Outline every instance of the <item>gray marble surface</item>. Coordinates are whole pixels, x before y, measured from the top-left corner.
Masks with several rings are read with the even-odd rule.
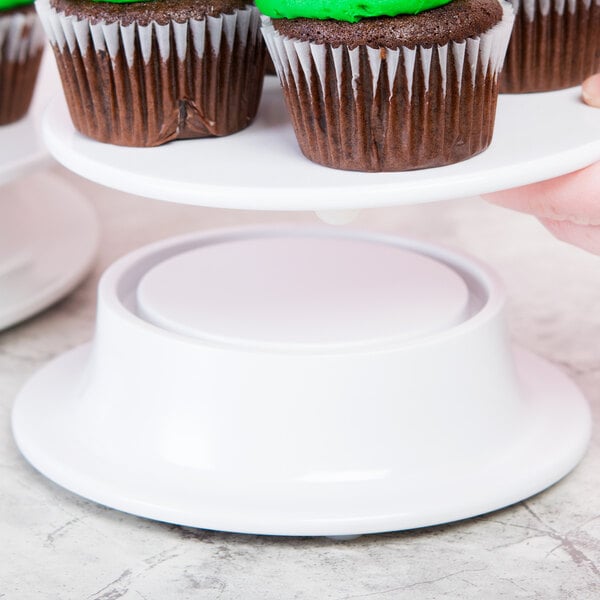
[[[0,334],[0,599],[155,600],[203,598],[210,599],[438,599],[600,599],[600,287],[600,259],[553,240],[534,219],[505,211],[474,199],[403,208],[363,211],[354,225],[366,229],[410,235],[466,251],[490,264],[503,278],[508,289],[510,326],[514,340],[558,364],[573,376],[591,402],[596,424],[589,452],[579,466],[558,484],[525,502],[491,514],[457,523],[415,531],[364,536],[348,543],[319,538],[280,538],[227,534],[161,524],[110,510],[64,491],[33,470],[17,452],[10,430],[10,412],[15,395],[37,368],[56,355],[92,337],[95,308],[95,287],[101,271],[119,256],[143,244],[181,232],[248,223],[316,221],[313,214],[236,212],[170,205],[117,193],[84,181],[57,168],[92,200],[102,224],[102,245],[96,270],[71,296],[35,318]]]

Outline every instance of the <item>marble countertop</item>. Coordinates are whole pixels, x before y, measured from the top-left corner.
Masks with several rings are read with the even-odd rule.
[[[414,207],[363,211],[353,226],[379,231],[404,234],[461,249],[485,261],[503,277],[508,291],[510,328],[515,341],[557,363],[575,379],[590,401],[596,424],[588,453],[578,467],[558,484],[526,501],[491,514],[453,524],[412,531],[364,536],[352,541],[337,542],[323,538],[281,538],[228,534],[157,523],[110,510],[64,491],[33,470],[17,452],[10,430],[10,411],[15,395],[35,370],[52,357],[92,337],[95,308],[95,288],[100,273],[118,257],[142,244],[182,232],[249,223],[316,222],[312,213],[264,213],[218,210],[170,205],[114,192],[80,179],[54,167],[92,200],[102,225],[102,247],[96,269],[71,296],[29,321],[0,334],[0,599],[155,600],[182,599],[424,599],[600,599],[600,259],[554,240],[534,219],[493,207],[476,198]]]

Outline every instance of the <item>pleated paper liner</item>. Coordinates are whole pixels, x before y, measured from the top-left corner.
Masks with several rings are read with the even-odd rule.
[[[600,0],[514,0],[516,19],[500,84],[500,92],[505,93],[539,92],[562,89],[580,84],[586,77],[600,71]]]
[[[25,8],[0,14],[0,125],[5,125],[17,121],[27,113],[32,97],[45,42],[42,28],[33,9]]]
[[[178,139],[229,135],[247,127],[255,117],[262,89],[265,49],[260,34],[260,16],[253,6],[228,14],[180,23],[173,21],[164,25],[153,22],[143,25],[80,19],[57,12],[46,0],[38,0],[37,8],[55,53],[73,123],[80,132],[99,141],[128,146],[156,146]]]
[[[505,54],[513,18],[512,8],[505,4],[502,20],[483,35],[457,43],[397,49],[337,46],[311,43],[288,38],[279,34],[268,19],[263,20],[263,33],[283,87],[287,105],[301,150],[312,161],[333,168],[363,171],[400,171],[445,165],[466,159],[484,150],[492,139],[498,88],[497,79]]]

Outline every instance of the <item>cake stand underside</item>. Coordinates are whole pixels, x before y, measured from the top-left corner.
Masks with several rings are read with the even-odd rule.
[[[120,190],[160,200],[225,208],[279,210],[344,210],[444,200],[502,190],[555,177],[584,167],[600,159],[600,112],[581,102],[579,88],[539,94],[500,95],[494,139],[489,149],[472,159],[446,167],[399,173],[363,173],[334,170],[314,164],[302,156],[295,139],[277,81],[268,77],[256,121],[244,131],[227,137],[179,141],[156,148],[134,149],[98,143],[81,135],[73,128],[64,99],[55,99],[44,118],[44,136],[50,151],[66,167],[91,180]]]
[[[93,210],[80,194],[57,176],[46,173],[39,173],[3,188],[0,198],[0,330],[24,320],[51,305],[70,292],[83,278],[90,269],[96,254],[98,242],[98,224]]]
[[[167,463],[148,463],[145,470],[128,468],[126,455],[119,464],[104,459],[86,445],[86,431],[77,431],[67,399],[76,392],[89,355],[89,346],[82,346],[54,360],[31,379],[20,395],[13,416],[13,427],[19,448],[31,464],[56,483],[82,496],[113,508],[144,517],[193,527],[254,534],[339,536],[409,529],[449,522],[499,509],[528,497],[546,488],[567,474],[583,456],[589,438],[589,412],[580,392],[560,371],[545,361],[521,350],[516,352],[518,372],[529,407],[528,416],[521,430],[506,442],[505,448],[476,472],[465,471],[460,464],[449,464],[445,474],[437,480],[415,486],[410,477],[397,477],[392,470],[384,479],[342,482],[295,483],[285,487],[265,481],[240,482],[212,473],[200,473]],[[302,499],[314,495],[314,485],[319,485],[319,501],[317,506]],[[418,471],[412,479],[420,480]]]

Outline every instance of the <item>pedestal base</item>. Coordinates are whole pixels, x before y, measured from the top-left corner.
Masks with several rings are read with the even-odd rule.
[[[3,188],[0,200],[0,330],[11,326],[33,315],[49,306],[70,292],[83,278],[89,270],[95,257],[98,243],[98,226],[93,210],[80,194],[57,176],[46,173],[37,173]]]
[[[590,434],[590,420],[588,408],[579,391],[565,375],[547,362],[523,351],[516,351],[518,374],[527,395],[528,414],[520,429],[485,465],[473,472],[458,463],[444,465],[445,477],[416,486],[407,473],[379,473],[371,480],[335,484],[316,481],[298,482],[297,501],[287,505],[280,504],[281,489],[267,481],[254,482],[271,501],[257,505],[244,486],[222,474],[208,473],[201,477],[168,461],[147,463],[143,471],[128,464],[128,450],[124,451],[121,464],[105,463],[93,448],[86,446],[86,435],[73,420],[72,405],[67,401],[76,395],[88,363],[90,348],[86,345],[58,358],[37,374],[20,394],[13,417],[13,429],[19,448],[31,464],[56,483],[80,495],[110,507],[143,517],[194,527],[253,534],[341,536],[408,529],[454,521],[499,509],[526,498],[553,484],[574,468],[584,454]],[[320,487],[321,507],[306,506],[303,494],[316,486]],[[136,443],[136,424],[132,423],[130,444]],[[111,444],[111,431],[106,430],[106,444]],[[416,461],[414,479],[420,479]],[[356,445],[365,443],[358,435]]]
[[[342,536],[412,528],[457,520],[503,507],[538,492],[564,476],[582,457],[590,434],[590,415],[583,397],[566,376],[546,362],[507,344],[503,321],[503,292],[492,274],[472,260],[434,246],[390,236],[315,228],[255,228],[173,238],[142,249],[114,263],[100,282],[97,331],[93,346],[78,348],[54,360],[31,379],[14,403],[13,428],[18,446],[29,461],[49,478],[84,497],[136,515],[190,526],[260,534]]]

